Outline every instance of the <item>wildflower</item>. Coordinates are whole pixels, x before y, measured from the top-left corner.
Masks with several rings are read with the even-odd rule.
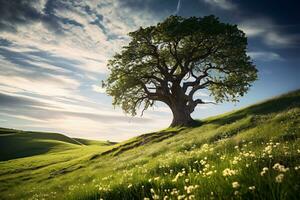
[[[144,200],[150,200],[150,198],[145,197]]]
[[[239,188],[240,186],[238,182],[233,182],[232,185],[233,188]]]
[[[210,171],[206,173],[206,176],[209,176],[213,174],[213,171]]]
[[[223,170],[223,176],[231,176],[236,175],[238,171],[236,170],[234,170],[227,168]]]
[[[285,168],[285,166],[283,165],[278,164],[280,163],[276,163],[275,165],[274,163],[273,169],[278,171],[281,172],[286,172],[290,169],[289,168]]]
[[[276,175],[275,182],[280,183],[283,181],[284,175],[285,174],[279,174],[277,177]]]
[[[257,188],[255,186],[251,186],[250,185],[249,190],[253,191]]]
[[[263,175],[267,173],[266,172],[269,170],[267,169],[269,168],[265,167],[261,170],[263,171],[259,174],[262,176],[265,176]]]
[[[129,183],[128,188],[130,188],[134,185],[130,184]]]
[[[189,181],[189,179],[185,179],[185,182],[188,183]]]
[[[164,196],[163,200],[168,200],[170,198],[168,196]]]
[[[155,176],[154,181],[158,181],[160,178],[161,177],[156,177]]]
[[[184,175],[183,173],[179,172],[178,173],[172,181],[173,182],[177,182],[178,178]]]
[[[185,195],[178,195],[178,200],[181,200],[185,198]]]
[[[235,195],[239,195],[239,191],[235,191],[234,194]]]

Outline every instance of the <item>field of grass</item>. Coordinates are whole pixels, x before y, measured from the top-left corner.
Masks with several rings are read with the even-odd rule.
[[[201,121],[201,126],[190,128],[173,128],[139,136],[118,144],[90,142],[83,140],[73,139],[82,144],[93,144],[91,145],[82,145],[67,143],[73,147],[60,150],[47,151],[29,156],[0,162],[0,199],[80,199],[84,200],[95,199],[145,199],[255,199],[275,199],[298,200],[300,196],[300,91],[300,90],[233,112],[210,118]],[[15,147],[11,139],[11,147]],[[18,143],[21,149],[22,144]]]

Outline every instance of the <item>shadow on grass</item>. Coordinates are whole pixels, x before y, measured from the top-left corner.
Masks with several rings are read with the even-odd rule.
[[[157,132],[150,133],[138,136],[131,141],[111,149],[100,154],[95,155],[89,159],[91,159],[91,160],[103,155],[111,154],[114,156],[116,156],[128,150],[144,145],[152,143],[156,143],[171,137],[177,134],[184,129],[186,128],[182,127],[179,127],[177,128],[172,128]]]

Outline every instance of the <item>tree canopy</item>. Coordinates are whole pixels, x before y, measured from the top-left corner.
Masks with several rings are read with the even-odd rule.
[[[218,18],[214,16],[196,17],[185,18],[178,16],[171,16],[154,26],[150,26],[145,28],[141,27],[137,30],[129,33],[130,41],[128,45],[123,47],[122,51],[114,55],[112,59],[107,62],[110,72],[109,78],[102,83],[106,89],[107,93],[113,97],[113,105],[118,105],[127,113],[136,115],[138,108],[147,109],[157,101],[165,102],[171,109],[174,116],[171,126],[183,125],[185,126],[191,124],[193,120],[190,115],[199,104],[210,103],[196,97],[196,93],[200,90],[204,89],[210,92],[216,103],[227,101],[236,101],[248,91],[252,82],[257,79],[257,70],[249,57],[246,53],[247,47],[247,39],[244,33],[235,25],[220,22]]]

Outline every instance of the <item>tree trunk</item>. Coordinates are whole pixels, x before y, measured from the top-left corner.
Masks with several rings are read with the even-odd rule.
[[[176,104],[172,106],[170,106],[170,107],[172,111],[173,115],[173,120],[170,126],[170,127],[181,126],[191,126],[195,125],[195,120],[193,120],[191,116],[191,112],[190,112],[188,107],[184,105]]]

